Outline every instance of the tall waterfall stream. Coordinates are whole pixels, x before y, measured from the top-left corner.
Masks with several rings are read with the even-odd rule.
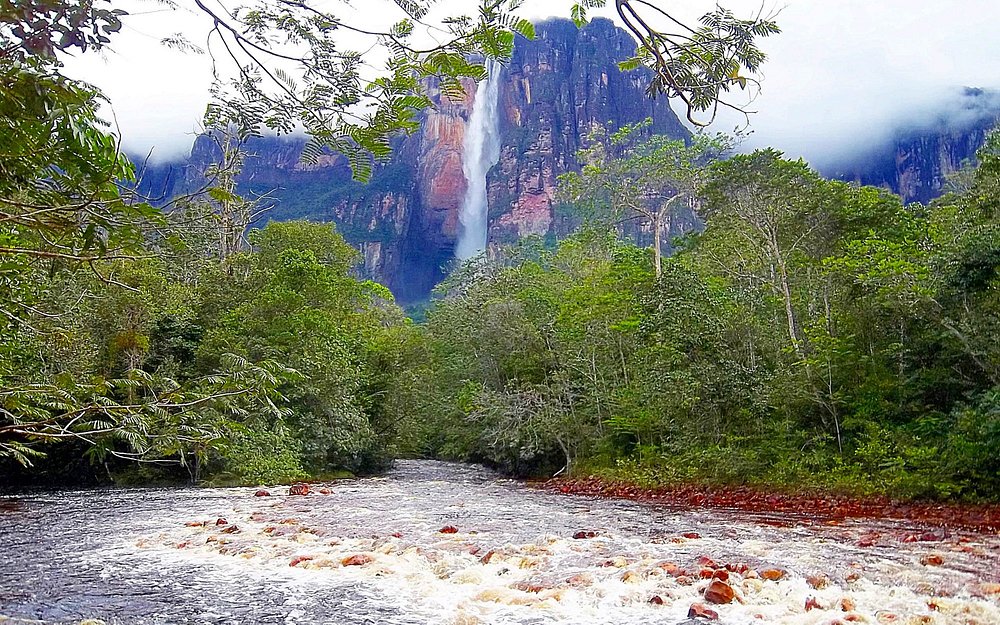
[[[478,85],[472,112],[466,130],[463,147],[463,171],[468,185],[460,213],[461,230],[456,249],[456,257],[460,260],[468,260],[486,249],[488,220],[487,173],[499,161],[500,151],[498,120],[498,100],[501,65],[489,59],[486,65],[488,77]]]
[[[732,603],[712,606],[723,625],[780,624],[823,625],[850,623],[995,625],[1000,623],[1000,598],[995,593],[1000,565],[1000,535],[948,532],[929,542],[892,542],[862,548],[858,538],[874,530],[893,532],[902,528],[884,521],[845,521],[837,526],[802,518],[768,519],[716,510],[678,509],[541,492],[477,467],[407,460],[385,477],[336,482],[303,496],[290,496],[286,487],[271,489],[271,497],[254,497],[255,489],[144,489],[50,492],[0,497],[0,622],[76,623],[90,617],[110,624],[415,624],[438,625],[513,624],[688,624],[688,612],[710,581],[696,574],[709,558],[720,565],[742,563],[755,570],[778,569],[785,574],[774,582],[736,565],[728,581],[738,596]],[[694,574],[677,576],[670,562]]]

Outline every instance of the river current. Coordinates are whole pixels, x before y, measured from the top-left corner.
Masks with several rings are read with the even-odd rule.
[[[0,497],[0,622],[74,623],[97,618],[108,624],[383,624],[398,625],[561,624],[687,624],[691,605],[701,601],[713,569],[731,568],[727,582],[737,594],[731,604],[707,604],[722,625],[780,624],[815,625],[866,623],[918,625],[1000,625],[1000,535],[907,528],[889,522],[849,521],[833,525],[805,518],[781,519],[715,510],[688,510],[554,494],[501,478],[482,468],[424,461],[403,461],[387,476],[315,485],[308,496],[290,496],[286,487],[272,488],[270,497],[254,497],[256,489],[126,489],[45,493]],[[924,538],[912,543],[896,538],[911,530]]]

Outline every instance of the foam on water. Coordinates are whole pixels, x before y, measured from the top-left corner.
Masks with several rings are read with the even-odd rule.
[[[556,495],[532,490],[477,468],[426,462],[405,462],[388,478],[333,483],[330,495],[253,497],[253,489],[144,491],[84,494],[27,500],[26,513],[7,513],[23,531],[35,531],[58,516],[72,518],[101,543],[89,548],[65,534],[41,535],[50,550],[19,557],[0,572],[0,614],[56,620],[78,615],[128,623],[388,623],[393,624],[682,623],[709,582],[698,577],[700,556],[722,564],[746,563],[752,569],[782,568],[786,576],[778,581],[764,580],[749,572],[730,574],[739,601],[714,608],[723,624],[772,623],[806,625],[854,622],[947,625],[1000,623],[1000,604],[984,584],[997,581],[1000,540],[996,535],[956,535],[934,543],[904,543],[887,538],[874,547],[857,547],[858,536],[877,530],[888,536],[902,528],[858,522],[832,526],[797,520],[789,527],[776,527],[742,515],[710,511],[689,511]],[[92,587],[67,604],[61,582],[81,575]],[[49,587],[27,600],[17,600],[17,590],[33,583]],[[829,584],[816,589],[806,578],[823,574]],[[694,575],[677,578],[666,563],[674,563]],[[941,566],[921,565],[922,557],[941,555]],[[581,528],[598,533],[591,539],[571,538]],[[363,566],[343,565],[352,556],[365,556]],[[0,539],[16,538],[19,532],[0,529]],[[458,528],[457,534],[439,533],[446,524]],[[823,608],[805,610],[810,597]],[[240,532],[222,533],[235,524]]]

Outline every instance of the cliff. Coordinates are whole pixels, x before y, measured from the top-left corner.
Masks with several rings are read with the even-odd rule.
[[[267,219],[282,220],[302,218],[335,222],[341,233],[363,253],[363,273],[386,284],[402,303],[423,300],[447,272],[459,233],[459,214],[467,185],[462,168],[463,141],[478,87],[469,81],[464,98],[454,102],[441,94],[433,82],[427,85],[435,106],[424,113],[419,132],[396,140],[393,159],[377,167],[368,186],[353,182],[344,159],[332,156],[317,164],[305,167],[298,159],[304,140],[263,138],[249,142],[249,156],[238,180],[242,194],[267,194],[275,204]],[[665,99],[651,100],[644,93],[650,77],[646,70],[620,72],[617,63],[633,55],[636,42],[606,19],[596,19],[580,30],[568,20],[550,20],[537,25],[535,40],[518,39],[512,60],[502,69],[499,92],[501,160],[488,174],[489,243],[509,242],[525,235],[561,235],[571,225],[556,218],[556,177],[579,166],[575,155],[592,123],[615,127],[653,118],[652,132],[683,138],[688,135]],[[187,185],[215,158],[212,142],[203,136],[196,141],[187,165],[149,168],[144,186],[155,195],[168,195]]]
[[[955,99],[947,101],[941,108],[920,122],[900,126],[894,131],[892,140],[888,144],[860,156],[853,162],[823,173],[829,176],[862,184],[886,187],[897,193],[907,202],[927,203],[942,194],[949,175],[975,159],[977,150],[982,146],[988,133],[1000,120],[1000,95],[979,89],[966,88]]]

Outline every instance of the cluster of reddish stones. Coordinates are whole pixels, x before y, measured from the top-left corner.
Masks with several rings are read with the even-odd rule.
[[[880,497],[860,498],[825,494],[769,492],[746,486],[718,488],[695,485],[689,485],[646,488],[591,476],[586,478],[557,478],[536,484],[542,488],[566,494],[575,494],[606,498],[616,498],[685,507],[703,507],[740,510],[756,513],[777,513],[791,515],[801,515],[834,523],[838,520],[847,518],[898,519],[929,525],[990,532],[1000,529],[1000,505],[972,505],[919,502],[903,502]],[[775,519],[774,524],[783,523]]]

